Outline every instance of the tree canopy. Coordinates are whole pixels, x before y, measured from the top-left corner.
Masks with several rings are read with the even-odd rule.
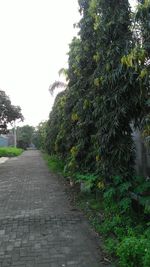
[[[35,130],[33,126],[27,125],[21,127],[17,127],[16,131],[17,133],[17,146],[20,148],[26,149],[27,148],[31,145],[34,131]]]
[[[0,133],[7,133],[7,127],[8,123],[10,123],[18,119],[23,120],[23,116],[21,112],[21,108],[18,106],[16,106],[12,105],[10,98],[8,97],[4,91],[0,90]]]
[[[106,188],[115,184],[115,177],[120,177],[120,184],[129,183],[127,192],[134,187],[135,163],[135,155],[134,142],[132,136],[133,129],[138,128],[144,131],[144,135],[149,137],[149,96],[150,92],[149,71],[149,44],[150,32],[149,28],[150,0],[140,1],[135,13],[132,12],[128,0],[122,0],[118,2],[117,0],[79,0],[79,8],[81,15],[81,19],[76,26],[79,30],[78,36],[74,37],[69,47],[69,54],[67,76],[68,78],[67,89],[62,93],[57,96],[47,124],[46,133],[46,148],[49,153],[57,155],[63,159],[66,165],[65,169],[71,174],[79,171],[85,173],[89,172],[99,176],[98,180],[105,184]],[[122,197],[121,193],[117,198]]]

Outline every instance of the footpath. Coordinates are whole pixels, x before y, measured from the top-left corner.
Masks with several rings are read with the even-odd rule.
[[[27,151],[17,158],[13,158],[0,165],[0,267],[89,267],[100,267],[105,266],[100,263],[100,252],[98,248],[98,244],[94,233],[90,228],[87,221],[81,213],[74,210],[68,200],[63,185],[57,175],[50,173],[39,151]]]

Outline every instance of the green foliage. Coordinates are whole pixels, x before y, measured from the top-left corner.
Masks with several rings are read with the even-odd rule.
[[[142,133],[144,140],[145,138],[145,142],[149,148],[150,146],[150,115],[148,114],[145,119],[144,122],[143,129],[143,133]],[[148,107],[150,107],[150,103],[149,102]]]
[[[95,110],[94,110],[97,129],[96,137],[99,148],[99,154],[101,157],[101,163],[99,167],[106,181],[109,182],[115,175],[122,176],[122,181],[129,179],[129,177],[133,172],[133,163],[134,159],[133,146],[133,141],[131,135],[132,130],[130,125],[134,111],[132,102],[136,96],[135,88],[130,84],[127,71],[122,67],[121,60],[122,56],[128,54],[132,47],[130,25],[131,27],[130,12],[128,1],[121,1],[119,2],[114,0],[112,1],[97,1],[97,5],[98,11],[101,15],[98,20],[96,32],[97,32],[97,53],[99,56],[99,61],[94,72],[94,78],[99,80],[99,86],[95,85],[95,93],[100,94],[95,101]]]
[[[118,176],[122,177],[122,183],[128,182],[134,174],[134,161],[135,159],[131,125],[139,126],[141,121],[147,114],[148,89],[149,65],[147,62],[149,58],[148,53],[148,49],[146,44],[149,37],[149,31],[143,32],[142,27],[149,27],[147,24],[149,13],[148,8],[149,2],[140,5],[135,15],[131,17],[131,13],[128,1],[109,1],[85,0],[79,2],[80,12],[82,16],[77,26],[79,30],[79,36],[73,39],[70,45],[67,75],[68,79],[68,85],[66,90],[58,95],[48,121],[46,132],[46,148],[49,154],[55,154],[64,159],[66,163],[66,170],[72,174],[76,171],[87,172],[97,172],[102,176],[106,183],[113,182],[113,177]],[[146,21],[143,16],[143,8],[147,14]],[[77,150],[76,154],[71,153],[73,148]]]
[[[87,174],[81,174],[77,173],[75,176],[75,180],[78,184],[78,182],[83,183],[84,183],[84,188],[85,186],[84,190],[87,191],[95,187],[95,184],[97,180],[97,176],[93,174],[85,173]]]
[[[35,147],[39,149],[46,150],[46,135],[47,125],[47,121],[43,121],[45,122],[41,122],[34,131],[32,135],[32,142],[35,146]]]
[[[55,156],[53,156],[55,155],[51,156],[45,153],[44,156],[44,158],[46,161],[50,170],[51,171],[57,173],[61,173],[62,175],[64,167],[64,163],[59,159]]]
[[[149,266],[150,248],[150,243],[149,239],[150,233],[149,223],[144,222],[142,217],[135,216],[134,213],[128,214],[122,214],[117,206],[115,210],[111,208],[113,205],[108,209],[107,204],[103,198],[96,199],[94,194],[83,194],[79,196],[78,205],[81,209],[85,211],[91,223],[94,228],[100,235],[104,237],[104,244],[103,249],[108,253],[113,256],[118,257],[117,266],[123,267],[132,266],[147,267]]]
[[[25,149],[29,147],[30,146],[32,142],[32,138],[34,131],[34,127],[27,125],[26,125],[22,127],[17,127],[17,147]]]
[[[3,134],[7,133],[7,124],[18,119],[24,120],[23,119],[23,115],[21,113],[21,108],[18,106],[13,106],[11,102],[9,97],[8,97],[4,91],[0,90],[0,134]]]
[[[138,80],[140,84],[141,100],[143,99],[142,104],[144,108],[143,112],[142,113],[142,123],[143,135],[148,146],[150,143],[150,135],[149,131],[150,119],[150,98],[149,89],[150,91],[149,84],[150,62],[150,23],[149,25],[150,17],[150,1],[148,0],[139,1],[139,4],[137,8],[137,12],[135,14],[135,24],[137,28],[136,30],[137,32],[137,36],[138,40],[140,40],[138,43],[138,50],[141,54],[143,53],[144,55],[142,60],[140,60],[139,55],[136,60],[136,65],[138,61],[138,65],[137,70],[139,76]]]
[[[23,151],[23,149],[20,149],[12,147],[0,147],[0,157],[12,157],[19,156]]]
[[[126,254],[128,254],[127,244],[131,245],[136,243],[136,239],[142,240],[143,244],[148,237],[142,237],[142,233],[146,228],[143,218],[146,219],[149,214],[149,181],[144,177],[140,178],[135,176],[135,150],[132,135],[133,127],[142,129],[144,138],[149,141],[149,92],[150,32],[149,25],[150,11],[149,0],[141,1],[133,15],[131,11],[128,0],[100,0],[79,0],[79,8],[81,15],[81,19],[77,25],[79,31],[78,36],[74,38],[70,44],[67,75],[68,81],[67,89],[57,96],[47,124],[46,133],[46,149],[50,155],[54,155],[65,162],[64,170],[67,175],[72,177],[78,182],[82,183],[94,193],[99,192],[103,197],[103,209],[105,216],[103,224],[99,224],[97,219],[92,216],[93,224],[98,231],[107,235],[114,235],[108,241],[106,246],[109,251],[120,257],[121,264],[126,264],[121,247],[125,247]],[[137,248],[135,259],[131,256],[131,266],[140,266],[139,258],[142,254],[142,265],[147,263],[149,255],[143,257],[144,244],[141,250]],[[88,200],[84,202],[88,215],[92,209],[95,216],[99,205]],[[137,221],[137,213],[140,218],[140,222]],[[124,239],[128,237],[128,242]]]
[[[116,253],[118,242],[115,238],[108,238],[105,242],[105,250],[112,255],[116,255]]]
[[[119,256],[120,260],[120,266],[125,267],[131,267],[138,266],[149,267],[150,253],[150,241],[142,236],[138,238],[136,237],[128,237],[124,238],[122,242],[119,245],[117,249],[117,255]]]
[[[65,91],[58,94],[55,101],[52,112],[50,114],[49,119],[47,123],[46,132],[46,143],[45,141],[46,149],[49,154],[57,154],[63,157],[65,156],[66,152],[66,143],[67,145],[66,138],[66,134],[65,136],[66,130],[68,128],[63,127],[65,126],[64,124],[65,122],[67,126],[67,122],[68,121],[64,122],[64,108],[66,100],[66,93]]]
[[[92,142],[91,135],[94,131],[94,124],[92,123],[91,102],[91,96],[93,100],[93,95],[90,96],[90,80],[86,77],[93,73],[94,62],[93,57],[95,53],[95,34],[93,30],[94,24],[94,19],[90,17],[89,4],[90,1],[80,1],[80,12],[83,12],[85,17],[79,22],[78,26],[81,30],[79,34],[81,38],[74,38],[70,45],[69,58],[68,81],[68,87],[66,91],[57,96],[53,109],[50,115],[50,119],[48,122],[47,146],[49,153],[55,153],[59,155],[63,158],[65,157],[67,172],[73,173],[79,169],[88,170],[94,169],[95,161],[95,155],[93,155],[92,150],[93,145]],[[78,153],[75,155],[72,154],[72,148],[74,147],[78,149]],[[62,106],[61,97],[65,99]]]

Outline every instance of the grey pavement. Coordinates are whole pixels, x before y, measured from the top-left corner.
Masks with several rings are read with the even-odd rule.
[[[44,161],[40,152],[36,151],[27,151],[17,158],[13,158],[0,165],[0,267],[5,267],[9,266],[16,267],[100,267],[100,254],[95,234],[90,228],[83,215],[79,212],[73,209],[67,198],[63,182],[57,175],[50,173]]]

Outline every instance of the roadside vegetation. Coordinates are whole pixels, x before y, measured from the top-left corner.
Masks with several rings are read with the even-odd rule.
[[[45,160],[46,160],[48,166],[50,170],[51,171],[58,174],[63,174],[64,166],[63,162],[60,160],[54,155],[49,155],[46,153],[43,154]]]
[[[57,95],[54,105],[47,122],[40,124],[37,130],[38,135],[38,147],[46,151],[49,155],[47,159],[52,170],[62,172],[66,179],[73,181],[74,186],[78,185],[81,189],[82,193],[77,194],[77,205],[85,211],[95,229],[104,239],[104,249],[116,263],[116,266],[125,267],[149,267],[150,253],[150,178],[143,175],[138,176],[135,171],[135,155],[134,142],[132,136],[133,129],[138,129],[142,132],[147,146],[150,146],[150,116],[150,78],[150,0],[139,1],[136,9],[133,14],[127,0],[118,1],[114,0],[79,0],[79,8],[82,18],[76,26],[79,31],[78,37],[73,39],[69,49],[68,71],[66,70],[67,85],[65,90]]]
[[[25,150],[29,147],[30,147],[33,142],[34,137],[35,129],[33,126],[27,125],[25,125],[21,127],[17,127],[16,131],[17,141],[17,147],[20,148],[24,149]]]
[[[44,158],[46,161],[50,170],[55,173],[63,175],[66,182],[66,189],[74,206],[84,212],[89,220],[92,227],[100,236],[102,241],[101,244],[101,250],[104,261],[114,264],[113,266],[129,267],[133,267],[137,266],[142,267],[149,267],[150,257],[150,234],[149,211],[149,197],[139,197],[139,202],[135,201],[131,201],[131,198],[125,199],[121,202],[114,201],[112,193],[107,191],[102,183],[100,183],[95,187],[96,176],[92,174],[86,174],[75,173],[71,176],[65,172],[65,163],[55,156],[44,154]],[[139,183],[144,185],[150,188],[150,183],[145,182],[143,177],[135,177],[136,180],[141,180]],[[147,211],[144,212],[144,205],[146,201],[147,203]],[[134,191],[136,192],[143,189],[137,186]]]
[[[11,101],[8,95],[6,95],[5,91],[0,90],[0,134],[6,134],[8,133],[8,129],[7,128],[9,123],[11,123],[17,120],[21,120],[22,121],[24,120],[23,116],[21,112],[21,108],[18,106],[16,106],[12,105]]]
[[[21,155],[21,154],[23,151],[23,149],[16,148],[12,147],[0,147],[0,157],[13,157]]]

